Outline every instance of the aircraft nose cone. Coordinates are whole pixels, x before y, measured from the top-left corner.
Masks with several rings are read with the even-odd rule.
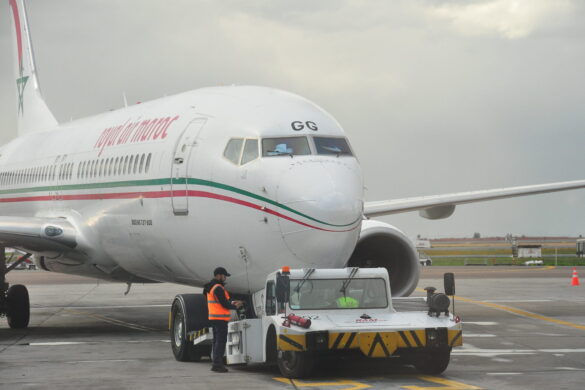
[[[283,238],[291,252],[304,264],[323,266],[340,266],[351,254],[356,243],[363,211],[363,185],[359,169],[356,165],[338,159],[325,161],[299,161],[290,165],[287,171],[282,174],[277,191],[277,201],[284,206],[283,215],[279,217],[279,223]]]

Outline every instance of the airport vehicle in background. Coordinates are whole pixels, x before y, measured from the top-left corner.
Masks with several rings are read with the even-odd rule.
[[[527,266],[539,266],[544,265],[544,261],[542,260],[527,260],[526,262],[525,260],[523,264]]]
[[[392,296],[407,296],[416,288],[421,267],[415,245],[396,227],[370,218],[388,214],[417,211],[426,219],[448,218],[459,204],[580,188],[585,187],[585,181],[578,181],[372,202],[365,202],[363,177],[360,165],[341,125],[329,113],[301,96],[271,88],[239,86],[205,88],[126,107],[90,117],[59,124],[41,96],[24,0],[8,0],[14,33],[14,59],[18,137],[0,148],[0,246],[22,250],[42,269],[128,283],[167,282],[202,287],[219,263],[231,271],[230,291],[244,300],[263,286],[275,263],[298,268],[384,267],[390,270]],[[0,259],[0,315],[6,315],[10,328],[27,328],[31,306],[25,285],[8,286],[5,277],[10,268]]]
[[[430,266],[432,265],[432,261],[431,257],[425,254],[419,253],[419,261],[422,266]]]
[[[428,287],[426,298],[392,298],[389,279],[386,268],[294,269],[284,268],[268,275],[264,288],[252,295],[248,314],[229,322],[226,355],[228,365],[239,364],[277,363],[282,375],[289,378],[308,377],[316,361],[325,357],[338,357],[342,354],[362,355],[368,358],[395,358],[397,362],[412,364],[423,373],[436,375],[444,371],[449,364],[451,349],[462,345],[462,325],[460,319],[449,311],[450,299],[446,294],[435,292],[436,288]],[[207,321],[207,304],[202,294],[181,294],[174,299],[170,315],[171,346],[176,359],[180,361],[197,361],[204,355],[209,354],[213,335]],[[455,290],[453,274],[445,274],[445,292],[454,296]]]

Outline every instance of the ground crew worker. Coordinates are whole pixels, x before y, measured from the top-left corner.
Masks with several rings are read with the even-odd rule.
[[[352,297],[343,296],[345,297],[341,297],[336,300],[337,306],[340,308],[358,308],[359,306],[359,301]]]
[[[231,276],[224,267],[219,267],[214,270],[214,278],[207,284],[204,287],[203,293],[206,295],[208,304],[208,317],[212,325],[213,331],[212,358],[212,366],[211,370],[217,372],[228,372],[228,369],[224,366],[223,359],[227,341],[228,327],[228,323],[230,319],[230,310],[234,310],[241,307],[243,303],[242,301],[229,302],[230,296],[224,286],[227,277]]]

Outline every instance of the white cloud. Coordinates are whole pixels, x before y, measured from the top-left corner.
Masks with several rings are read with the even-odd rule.
[[[471,3],[445,4],[431,9],[431,14],[449,20],[455,30],[463,34],[470,35],[496,34],[509,39],[525,38],[537,30],[558,24],[571,15],[573,10],[573,3],[569,0],[491,0]]]

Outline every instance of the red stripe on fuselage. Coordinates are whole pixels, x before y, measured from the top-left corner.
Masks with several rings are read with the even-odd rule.
[[[219,200],[236,204],[258,210],[290,221],[306,227],[322,231],[331,232],[346,232],[354,230],[357,226],[350,229],[342,230],[334,230],[326,229],[311,225],[285,215],[269,208],[239,199],[227,196],[204,191],[186,190],[177,190],[169,191],[139,192],[113,193],[93,194],[58,195],[52,196],[36,196],[26,197],[0,198],[0,203],[32,202],[35,201],[58,201],[81,200],[118,199],[160,198],[181,197],[187,196],[192,197],[207,198]]]

